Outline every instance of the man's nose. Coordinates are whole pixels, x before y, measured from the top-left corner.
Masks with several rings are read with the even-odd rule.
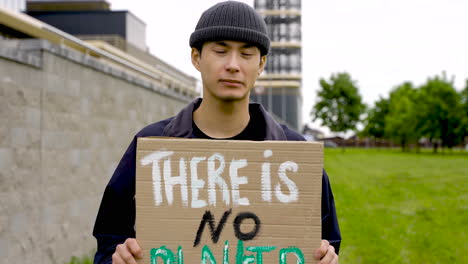
[[[239,55],[234,52],[229,55],[231,56],[228,56],[226,64],[226,70],[230,72],[238,72],[240,69],[240,67],[239,63],[240,63],[239,59]]]

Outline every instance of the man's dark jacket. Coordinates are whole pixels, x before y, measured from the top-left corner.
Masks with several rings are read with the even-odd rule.
[[[112,263],[112,256],[117,245],[123,243],[126,239],[135,237],[135,179],[136,151],[136,138],[154,136],[173,137],[194,138],[192,127],[192,113],[200,104],[202,99],[198,98],[192,102],[174,117],[155,123],[144,128],[139,132],[135,136],[121,160],[105,190],[95,224],[93,234],[96,238],[98,246],[94,261],[95,264]],[[336,214],[334,200],[328,177],[324,169],[322,180],[322,239],[329,240],[338,254],[341,237]],[[266,127],[265,140],[275,140],[304,141],[305,139],[300,135],[283,125],[279,125],[264,109],[260,104],[250,103],[249,108],[250,113],[263,116]]]

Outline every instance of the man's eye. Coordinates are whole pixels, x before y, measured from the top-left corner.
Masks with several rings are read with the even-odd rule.
[[[215,52],[219,54],[223,54],[227,52],[224,50],[215,50]]]
[[[242,53],[242,55],[247,56],[253,56],[253,54],[249,53]]]

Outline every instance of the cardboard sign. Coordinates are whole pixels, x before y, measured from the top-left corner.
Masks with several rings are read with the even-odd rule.
[[[323,159],[323,147],[321,143],[289,141],[239,141],[184,139],[138,138],[136,169],[136,237],[144,253],[144,259],[138,263],[148,264],[163,263],[191,264],[204,263],[232,264],[253,263],[313,263],[313,251],[319,247],[321,239],[321,190]]]

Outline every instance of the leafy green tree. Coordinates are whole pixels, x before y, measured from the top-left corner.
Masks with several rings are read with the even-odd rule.
[[[323,126],[327,127],[334,132],[345,132],[356,129],[356,125],[360,120],[361,116],[365,110],[365,106],[362,102],[362,99],[355,81],[353,81],[348,73],[339,73],[337,74],[332,74],[329,80],[321,78],[319,83],[321,87],[317,93],[317,102],[311,112],[311,116],[314,121],[320,119]]]
[[[461,92],[460,94],[461,98],[461,102],[464,112],[467,113],[467,117],[468,115],[468,79],[466,79],[466,82],[465,87]]]
[[[368,110],[368,114],[366,119],[364,122],[365,126],[361,134],[367,136],[378,139],[379,138],[384,138],[385,134],[385,119],[389,112],[389,108],[390,100],[381,97],[378,101],[375,102],[375,106]]]
[[[468,137],[468,79],[466,79],[466,84],[464,89],[460,92],[461,102],[461,109],[462,107],[461,114],[463,115],[460,126],[459,131],[460,138],[462,142]]]
[[[445,74],[441,77],[437,76],[433,78],[429,78],[427,82],[420,89],[417,105],[418,121],[418,125],[423,136],[428,137],[433,144],[434,152],[436,152],[440,141],[443,147],[451,148],[460,143],[463,137],[462,124],[464,116],[462,112],[461,98],[453,86],[453,82],[446,79]]]
[[[396,87],[391,91],[389,99],[389,111],[385,118],[385,135],[397,142],[401,145],[403,151],[409,150],[409,143],[417,143],[420,137],[420,134],[417,128],[417,118],[415,106],[416,105],[417,91],[410,82],[406,82]]]

